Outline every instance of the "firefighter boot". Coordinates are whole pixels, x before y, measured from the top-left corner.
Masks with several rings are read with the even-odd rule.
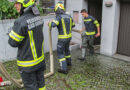
[[[72,58],[66,58],[67,64],[67,66],[72,66],[71,59]]]
[[[67,65],[66,60],[61,62],[60,63],[60,67],[62,68],[58,69],[58,71],[59,73],[68,74]]]
[[[78,58],[79,60],[84,61],[85,59],[86,52],[86,48],[82,48],[82,57]]]

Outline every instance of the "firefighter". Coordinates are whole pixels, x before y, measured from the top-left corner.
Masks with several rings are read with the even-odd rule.
[[[15,21],[11,31],[9,34],[9,38],[8,43],[13,47],[18,47],[17,59],[17,63],[19,71],[23,81],[25,89],[28,90],[46,90],[44,78],[43,76],[45,68],[45,64],[43,46],[44,42],[43,31],[42,32],[43,26],[43,21],[41,17],[37,7],[36,8],[35,1],[33,0],[16,0],[14,6],[16,9],[19,14],[20,12],[20,17],[17,19]]]
[[[93,48],[94,40],[95,36],[96,38],[100,36],[100,26],[97,20],[92,16],[88,14],[86,9],[82,9],[84,10],[81,10],[81,13],[84,18],[84,25],[86,25],[82,28],[83,29],[79,31],[82,33],[82,57],[77,59],[81,60],[85,60],[86,50],[87,47],[89,50],[90,55],[93,55],[94,53],[94,46]],[[97,34],[96,32],[97,29]]]
[[[49,27],[57,27],[58,29],[59,34],[58,37],[57,49],[58,57],[60,63],[60,67],[62,68],[58,69],[59,74],[60,73],[67,74],[68,72],[67,66],[71,66],[72,65],[71,62],[71,56],[69,48],[70,41],[72,36],[72,27],[76,26],[75,25],[71,16],[67,14],[65,14],[65,9],[63,4],[61,3],[57,3],[55,7],[56,19],[50,22],[49,23]]]

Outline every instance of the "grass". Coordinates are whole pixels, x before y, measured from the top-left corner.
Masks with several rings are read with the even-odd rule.
[[[70,72],[66,75],[58,73],[57,70],[59,68],[59,64],[57,59],[57,55],[55,51],[54,53],[55,67],[55,74],[45,80],[46,84],[47,90],[130,90],[130,63],[128,63],[111,58],[95,54],[94,56],[87,56],[86,60],[84,61],[80,61],[76,59],[80,56],[81,51],[79,50],[73,50],[72,53],[72,64],[73,64],[69,71]],[[17,67],[15,59],[14,61],[5,62],[4,64],[7,69],[7,70],[12,77],[19,79],[20,77]],[[19,89],[14,85],[6,87],[5,86],[5,90],[25,90],[23,89]],[[49,54],[47,53],[45,54],[46,58],[46,60],[47,70],[44,72],[48,72],[49,70]]]

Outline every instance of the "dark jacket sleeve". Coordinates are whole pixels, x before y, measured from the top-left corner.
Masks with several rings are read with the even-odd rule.
[[[98,21],[99,20],[96,20],[93,16],[92,18],[93,22],[96,26],[97,27],[101,26],[100,25]]]
[[[21,43],[23,41],[24,37],[22,29],[22,26],[20,22],[16,21],[15,20],[14,25],[10,33],[9,34],[9,38],[8,43],[13,47],[18,47]]]
[[[58,16],[57,15],[56,19],[55,19],[51,22],[49,24],[50,27],[57,27],[58,26],[60,21],[60,17]]]

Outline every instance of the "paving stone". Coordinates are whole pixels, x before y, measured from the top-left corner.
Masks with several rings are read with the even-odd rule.
[[[72,65],[71,69],[67,75],[64,75],[57,72],[57,70],[59,67],[59,63],[57,59],[57,55],[55,51],[54,53],[55,67],[55,75],[52,76],[46,79],[46,84],[47,90],[130,90],[130,62],[127,62],[113,58],[104,56],[102,55],[96,54],[92,56],[86,56],[86,60],[84,61],[79,61],[77,58],[81,56],[81,50],[77,49],[78,50],[72,50]],[[20,78],[20,77],[16,68],[17,67],[16,63],[13,63],[16,61],[10,61],[12,62],[8,62],[4,63],[9,73],[14,77]],[[46,58],[47,69],[46,72],[50,71],[49,70],[49,53],[45,54]],[[6,90],[20,90],[15,87],[17,86],[9,86],[11,87],[6,87]],[[13,68],[12,66],[13,64]]]

